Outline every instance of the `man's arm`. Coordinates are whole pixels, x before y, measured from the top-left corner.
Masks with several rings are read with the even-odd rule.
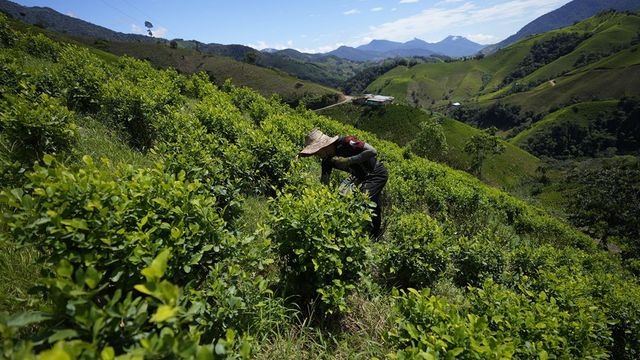
[[[377,156],[377,150],[367,143],[364,143],[363,150],[362,152],[356,155],[352,156],[348,158],[347,157],[349,166],[350,165],[363,163],[367,161],[376,156]]]

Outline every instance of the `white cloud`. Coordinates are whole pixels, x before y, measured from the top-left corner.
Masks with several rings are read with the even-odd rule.
[[[281,50],[289,48],[294,48],[294,44],[293,40],[289,40],[284,43],[268,43],[264,41],[260,40],[253,43],[245,44],[245,45],[259,50],[268,49],[274,49]]]
[[[356,9],[353,9],[343,12],[344,15],[351,15],[359,13],[360,12]]]
[[[77,15],[76,14],[72,12],[68,12],[67,14],[66,12],[66,15],[74,18],[77,18]]]
[[[417,3],[420,1],[418,0],[402,0],[398,3],[402,4]]]
[[[515,19],[534,18],[566,4],[570,0],[512,0],[504,3],[486,7],[479,6],[470,1],[452,8],[434,7],[426,9],[414,15],[376,26],[363,36],[362,42],[366,42],[372,39],[385,39],[399,41],[404,41],[416,37],[423,37],[427,34],[452,28],[458,26],[467,26],[482,23],[511,21]]]
[[[165,37],[165,35],[169,33],[168,29],[164,27],[160,26],[159,27],[155,27],[151,29],[154,38],[155,37],[159,38],[161,37]],[[143,28],[135,24],[131,24],[131,29],[132,33],[143,35],[148,35],[148,32],[146,28]]]
[[[376,8],[372,8],[371,11],[374,12],[378,12],[383,10],[385,8],[381,7],[374,7]]]
[[[309,53],[313,54],[318,53],[324,53],[329,52],[336,49],[341,46],[346,45],[343,43],[337,43],[333,45],[327,45],[314,48],[296,48],[296,51],[297,50],[304,53]]]
[[[491,44],[497,42],[497,40],[496,36],[492,35],[484,34],[468,34],[464,36],[466,37],[466,38],[477,43],[484,44]]]

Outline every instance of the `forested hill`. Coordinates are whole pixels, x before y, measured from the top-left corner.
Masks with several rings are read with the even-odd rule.
[[[256,358],[524,358],[636,358],[640,352],[640,286],[634,273],[638,263],[601,250],[591,238],[544,211],[487,186],[468,175],[418,157],[405,156],[399,146],[299,107],[294,109],[273,98],[266,98],[247,88],[213,85],[206,74],[182,75],[130,57],[117,58],[89,48],[59,42],[0,16],[0,271],[0,327],[2,356],[15,359]],[[319,184],[319,163],[314,159],[295,159],[307,133],[315,126],[328,134],[352,134],[376,147],[390,174],[384,197],[384,235],[370,240],[367,229],[373,216],[365,193],[338,194],[337,186],[343,178],[335,171],[330,187]]]
[[[495,45],[489,47],[484,52],[490,53],[514,43],[528,36],[539,34],[571,25],[575,23],[591,17],[602,11],[613,9],[619,11],[635,11],[640,10],[640,0],[574,0],[557,9],[538,18],[526,25],[515,34]]]

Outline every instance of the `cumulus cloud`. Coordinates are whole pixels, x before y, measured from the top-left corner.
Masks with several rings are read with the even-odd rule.
[[[466,38],[477,43],[484,44],[491,44],[496,42],[497,40],[496,36],[492,35],[484,34],[468,34],[464,36],[466,37]]]
[[[343,12],[344,15],[351,15],[359,13],[360,12],[356,9],[353,9]]]
[[[292,40],[289,40],[284,43],[271,43],[271,44],[261,40],[260,40],[253,43],[245,44],[245,45],[255,49],[261,50],[266,49],[272,49],[281,50],[289,48],[293,48],[294,44]]]
[[[467,26],[481,23],[510,21],[521,18],[542,15],[568,2],[568,0],[513,0],[503,3],[483,7],[472,2],[468,2],[449,8],[438,6],[426,9],[417,14],[373,27],[364,36],[362,40],[383,38],[389,40],[402,41],[457,26]]]

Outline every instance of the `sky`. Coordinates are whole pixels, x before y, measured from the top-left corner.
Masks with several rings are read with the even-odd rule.
[[[309,53],[327,52],[344,45],[355,47],[379,39],[405,42],[417,38],[430,42],[440,41],[449,35],[462,36],[482,44],[496,43],[515,33],[525,25],[538,17],[562,6],[571,0],[316,0],[312,1],[294,0],[187,0],[181,1],[153,0],[12,0],[24,6],[46,6],[68,15],[120,32],[146,34],[145,21],[152,22],[154,36],[170,39],[179,38],[187,40],[194,39],[205,43],[242,44],[258,49],[271,48],[279,49],[290,48]]]

